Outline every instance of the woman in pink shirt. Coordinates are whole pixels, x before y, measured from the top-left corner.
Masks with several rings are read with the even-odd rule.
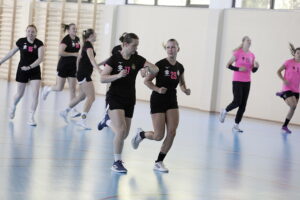
[[[292,132],[288,129],[288,125],[293,115],[298,103],[299,97],[300,74],[300,47],[296,48],[291,44],[290,45],[291,54],[292,54],[294,58],[288,60],[278,69],[277,73],[279,77],[283,82],[282,91],[275,94],[278,96],[282,97],[286,103],[290,108],[284,123],[282,127],[282,131],[285,133],[290,133]],[[285,71],[283,76],[282,77],[282,73],[283,69]]]
[[[242,44],[234,50],[233,54],[226,67],[234,71],[233,76],[233,100],[226,108],[221,110],[219,119],[221,123],[223,123],[228,112],[238,107],[238,109],[235,120],[235,124],[232,130],[235,132],[244,132],[239,128],[239,124],[244,114],[250,89],[251,77],[251,72],[256,72],[259,66],[257,62],[255,61],[255,57],[253,53],[249,49],[251,45],[251,40],[248,36],[244,36],[242,40]],[[235,63],[235,66],[232,64]]]

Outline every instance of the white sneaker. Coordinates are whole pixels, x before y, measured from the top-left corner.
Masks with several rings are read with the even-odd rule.
[[[140,128],[138,128],[136,132],[136,135],[132,138],[131,142],[133,149],[137,149],[139,145],[139,143],[143,140],[140,135],[140,134],[143,130]]]
[[[81,119],[80,121],[76,122],[76,126],[77,125],[81,127],[85,130],[91,130],[91,128],[87,126],[86,121],[86,120]]]
[[[72,111],[71,116],[73,118],[75,118],[81,116],[81,113],[74,108],[75,109],[72,109],[71,113]]]
[[[235,124],[232,129],[233,133],[234,132],[242,133],[244,131],[240,129],[238,125],[239,124]]]
[[[62,111],[59,113],[62,118],[63,118],[66,123],[68,123],[68,114],[67,110],[63,110],[65,111]]]
[[[27,124],[31,126],[36,126],[37,125],[34,119],[34,116],[31,112],[29,115],[29,120],[28,118]]]
[[[162,161],[158,162],[156,162],[153,169],[160,172],[168,173],[169,171],[164,165]]]
[[[15,116],[16,106],[14,106],[10,108],[9,113],[9,117],[10,119],[14,119]]]
[[[222,124],[225,120],[227,113],[225,109],[223,109],[220,111],[219,120]]]
[[[42,94],[43,100],[47,100],[46,99],[51,90],[51,87],[49,86],[45,86],[43,89]]]

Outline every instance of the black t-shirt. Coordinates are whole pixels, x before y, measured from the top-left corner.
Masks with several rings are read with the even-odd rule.
[[[69,34],[62,39],[61,44],[65,44],[66,45],[65,52],[72,53],[79,52],[80,48],[80,41],[79,37],[76,36],[74,40],[71,38]],[[69,63],[77,65],[76,64],[76,59],[78,59],[74,56],[61,56],[60,59],[60,63]]]
[[[79,62],[78,73],[86,75],[91,75],[93,71],[93,65],[91,63],[89,58],[87,54],[87,49],[92,47],[94,56],[96,56],[96,54],[93,47],[92,43],[88,41],[86,41],[83,46],[81,54],[81,58]]]
[[[27,66],[31,65],[34,62],[38,59],[38,48],[44,45],[43,42],[36,38],[33,43],[30,43],[27,39],[27,37],[23,38],[20,38],[16,43],[16,44],[20,51],[20,59],[18,67]],[[33,68],[33,70],[36,68],[40,67],[38,65],[37,67]]]
[[[144,67],[146,60],[144,57],[135,54],[131,56],[129,60],[125,60],[120,53],[111,56],[106,63],[108,65],[113,68],[112,69],[111,75],[118,74],[121,70],[125,69],[127,71],[127,75],[124,77],[119,79],[112,82],[108,91],[106,94],[120,97],[124,99],[125,98],[127,102],[135,103],[135,81],[139,70]]]
[[[159,69],[159,71],[156,77],[156,84],[154,84],[158,87],[164,87],[168,89],[166,94],[176,94],[176,87],[178,86],[180,79],[181,76],[184,72],[184,68],[182,64],[178,62],[175,63],[175,65],[170,64],[168,60],[166,58],[157,62],[156,65]],[[158,93],[153,91],[153,94],[158,94]]]

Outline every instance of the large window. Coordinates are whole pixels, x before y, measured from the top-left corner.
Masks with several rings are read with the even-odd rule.
[[[270,2],[271,4],[270,0],[236,0],[235,3],[235,7],[238,8],[270,8]]]
[[[300,7],[300,0],[233,0],[233,7],[240,8],[257,8],[276,9],[299,9]]]
[[[134,4],[149,5],[155,5],[155,0],[127,0],[127,4]]]
[[[126,3],[129,4],[147,5],[154,5],[171,6],[193,6],[208,7],[210,2],[210,0],[127,0]]]
[[[300,0],[276,0],[274,6],[275,9],[299,9],[300,7]]]

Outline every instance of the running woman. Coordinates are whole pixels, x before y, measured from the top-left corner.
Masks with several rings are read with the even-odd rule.
[[[72,23],[68,25],[64,24],[62,25],[64,32],[68,31],[68,33],[62,40],[59,46],[59,55],[60,57],[57,68],[57,74],[56,83],[53,87],[47,86],[44,87],[42,95],[45,101],[50,92],[55,92],[62,91],[64,87],[67,78],[69,84],[70,94],[70,100],[74,99],[76,95],[76,61],[80,47],[80,40],[77,36],[77,29],[76,24]],[[72,117],[80,116],[80,112],[79,114],[74,107]]]
[[[16,107],[20,100],[23,96],[27,83],[29,83],[30,88],[32,91],[32,100],[30,108],[28,122],[27,120],[28,125],[35,126],[37,125],[35,121],[34,116],[38,103],[39,90],[41,82],[41,75],[40,64],[43,60],[44,54],[44,47],[43,42],[36,38],[37,34],[37,29],[35,25],[32,24],[27,26],[26,31],[26,37],[18,39],[14,48],[10,50],[8,54],[4,58],[0,60],[0,65],[10,58],[20,49],[20,59],[16,75],[17,87],[17,92],[14,96],[13,102],[10,108],[9,113],[9,118],[13,119],[15,116]]]
[[[177,99],[177,91],[176,89],[179,83],[181,89],[186,95],[190,95],[191,90],[186,87],[184,76],[184,66],[176,60],[180,48],[178,42],[174,39],[169,39],[164,47],[168,56],[155,64],[159,67],[159,72],[153,75],[149,74],[144,81],[145,85],[149,87],[153,91],[150,100],[151,114],[154,131],[143,131],[140,127],[137,131],[136,135],[131,139],[132,148],[137,149],[141,140],[146,139],[160,141],[165,137],[165,127],[167,127],[167,133],[154,166],[154,170],[162,172],[168,172],[169,170],[164,166],[163,162],[173,143],[176,133],[179,121],[179,115]],[[155,77],[156,79],[156,85],[152,82]]]
[[[292,131],[288,129],[288,125],[293,116],[294,113],[298,103],[299,97],[300,74],[300,47],[296,48],[295,48],[293,44],[290,44],[290,50],[293,57],[293,58],[288,60],[278,69],[277,73],[279,77],[283,82],[282,91],[277,93],[276,94],[284,99],[284,100],[289,107],[290,108],[285,120],[284,124],[282,125],[282,129],[283,133],[291,133]],[[284,76],[282,76],[282,71],[284,71]]]
[[[144,58],[142,56],[135,54],[139,43],[139,39],[137,35],[133,33],[129,33],[124,36],[121,52],[113,55],[109,58],[101,74],[101,83],[111,83],[106,95],[106,101],[108,105],[108,115],[111,120],[110,126],[115,133],[115,137],[113,142],[114,160],[113,166],[111,168],[114,172],[126,173],[127,169],[123,166],[121,157],[124,141],[128,135],[134,110],[136,99],[135,82],[138,71],[146,67],[150,74],[154,74],[158,72],[158,67],[150,63]]]
[[[251,70],[254,74],[258,69],[259,65],[255,60],[255,55],[249,50],[251,45],[251,40],[248,36],[244,36],[242,40],[242,44],[238,48],[234,50],[233,55],[227,64],[227,68],[234,71],[233,76],[233,100],[226,108],[221,110],[219,118],[220,122],[223,123],[228,112],[238,107],[238,110],[235,119],[235,123],[232,129],[234,133],[235,132],[244,132],[239,127],[239,123],[241,122],[243,115],[245,111],[249,93],[250,89],[251,77]],[[232,64],[235,63],[235,66]]]
[[[70,103],[68,108],[61,112],[60,115],[65,119],[67,119],[68,114],[71,109],[86,98],[82,114],[81,115],[81,120],[76,124],[89,131],[91,128],[87,126],[86,121],[87,115],[95,99],[95,91],[91,76],[92,76],[93,68],[95,68],[100,74],[100,70],[95,60],[96,54],[94,50],[93,44],[96,40],[96,32],[92,29],[88,29],[83,32],[83,39],[84,43],[82,48],[81,53],[77,58],[77,65],[78,67],[77,78],[79,85],[80,90],[78,96],[72,99]]]

